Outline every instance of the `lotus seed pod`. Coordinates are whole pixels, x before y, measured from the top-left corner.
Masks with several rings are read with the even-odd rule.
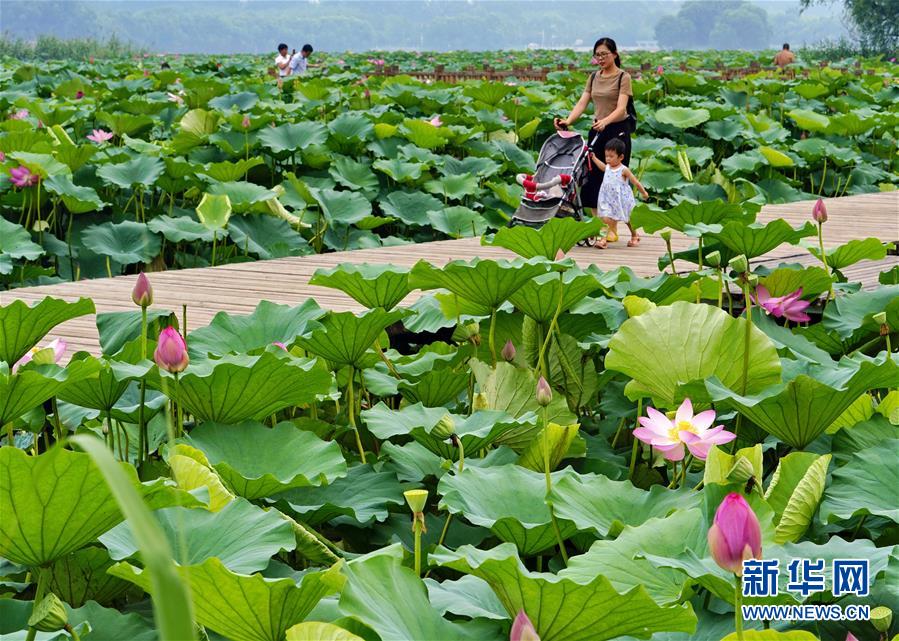
[[[713,268],[717,268],[721,266],[721,255],[719,251],[713,251],[705,256],[706,263]]]
[[[55,594],[51,593],[45,597],[35,606],[32,614],[28,621],[28,625],[39,631],[46,632],[55,632],[64,629],[68,622],[66,609],[62,601]]]
[[[444,440],[455,434],[455,423],[451,415],[447,413],[441,418],[431,431],[431,435],[439,439]]]
[[[738,273],[745,273],[749,271],[749,266],[747,257],[744,255],[739,255],[729,261],[728,266],[734,271]]]
[[[884,633],[888,631],[892,622],[892,612],[887,606],[880,606],[873,608],[870,612],[870,620],[872,624],[879,632]]]
[[[428,491],[419,489],[417,490],[409,490],[404,492],[404,496],[409,507],[413,513],[419,513],[423,512],[428,496]]]

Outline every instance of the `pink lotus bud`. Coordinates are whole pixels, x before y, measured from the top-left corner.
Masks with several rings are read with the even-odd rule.
[[[439,116],[440,115],[436,115],[428,122],[435,127],[441,127],[443,123],[442,122]]]
[[[510,641],[540,641],[540,638],[532,623],[524,610],[520,609],[513,622],[509,637]]]
[[[149,280],[145,274],[142,271],[138,276],[134,287],[132,291],[132,299],[135,304],[143,308],[150,306],[153,301],[153,291]]]
[[[276,346],[285,351],[289,351],[286,345],[282,342],[278,341],[274,341],[272,344]]]
[[[713,558],[720,567],[741,576],[743,561],[752,558],[761,558],[762,553],[760,524],[753,510],[739,493],[730,493],[724,499],[716,511],[713,523],[708,532],[708,545]]]
[[[80,90],[76,92],[75,99],[82,99],[84,96],[84,92]]]
[[[813,207],[812,213],[812,217],[814,221],[820,224],[826,222],[828,218],[827,213],[826,207],[824,203],[823,199],[819,198],[816,202]]]
[[[560,249],[556,252],[555,260],[563,260],[565,257],[565,252],[564,252]]]
[[[858,641],[857,637],[856,637],[850,632],[847,633],[846,641]]]
[[[501,354],[502,358],[508,362],[512,362],[516,355],[516,350],[511,340],[507,340],[507,341],[502,349]]]
[[[659,65],[656,70],[657,74],[659,74],[659,75],[663,74],[663,66],[661,65]]]
[[[5,162],[6,158],[6,157],[4,152],[0,151],[0,163]]]
[[[89,62],[90,64],[94,64],[95,61],[94,56],[90,56],[89,58]]]
[[[245,114],[241,122],[241,126],[245,129],[249,129],[251,125],[251,121],[249,116]]]
[[[536,388],[536,399],[538,404],[542,407],[548,406],[552,400],[552,390],[545,378],[541,376],[538,381]]]
[[[189,364],[189,358],[185,341],[174,327],[169,326],[161,332],[157,347],[154,353],[154,359],[156,363],[160,368],[173,373],[178,373],[184,370]]]

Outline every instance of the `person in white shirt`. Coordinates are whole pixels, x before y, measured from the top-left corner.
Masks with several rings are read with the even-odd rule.
[[[290,65],[296,54],[296,49],[288,56],[288,46],[284,43],[278,44],[278,55],[275,59],[275,63],[277,68],[278,82],[279,89],[282,86],[283,78],[289,75],[291,71]]]
[[[313,51],[313,47],[308,43],[303,45],[299,56],[294,56],[289,65],[290,71],[290,75],[301,75],[305,73],[309,65],[308,60]]]

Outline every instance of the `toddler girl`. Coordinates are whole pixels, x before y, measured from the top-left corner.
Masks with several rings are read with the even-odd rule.
[[[628,181],[636,186],[643,198],[648,198],[647,191],[623,162],[625,151],[624,141],[614,138],[605,143],[605,162],[601,161],[596,154],[591,152],[591,159],[604,174],[598,197],[598,212],[609,228],[608,235],[597,242],[596,247],[604,250],[608,243],[618,241],[618,221],[625,222],[631,233],[631,240],[627,243],[627,247],[637,247],[640,239],[630,223],[630,214],[635,205],[634,195]]]

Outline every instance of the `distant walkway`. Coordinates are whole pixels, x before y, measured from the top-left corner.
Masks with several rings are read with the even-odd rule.
[[[337,290],[307,285],[316,269],[333,267],[341,263],[389,263],[409,267],[422,258],[440,266],[453,259],[490,258],[513,258],[513,254],[505,249],[481,246],[479,237],[263,261],[156,273],[150,275],[154,291],[154,308],[174,310],[180,317],[182,304],[188,304],[188,323],[191,330],[208,324],[216,313],[222,310],[237,314],[249,314],[262,299],[295,306],[307,298],[313,298],[324,308],[338,311],[362,309],[357,303]],[[899,191],[826,200],[829,217],[825,227],[825,241],[828,246],[836,246],[853,239],[876,237],[885,242],[899,241]],[[0,303],[7,304],[17,298],[33,303],[50,296],[73,300],[81,296],[93,298],[99,312],[135,311],[130,295],[135,277],[130,275],[0,292]],[[623,241],[604,251],[587,248],[575,248],[569,253],[582,267],[593,263],[605,271],[627,264],[640,276],[658,275],[657,259],[666,252],[661,237],[643,235],[640,248],[626,248]],[[82,349],[99,354],[98,336],[94,316],[84,316],[60,325],[51,336],[64,338],[70,344],[70,353]],[[811,200],[786,204],[765,206],[757,219],[761,222],[782,218],[795,227],[810,220]],[[888,256],[884,261],[865,261],[843,271],[846,276],[868,287],[876,286],[879,273],[899,263],[899,256]],[[794,262],[816,264],[816,260],[801,248],[784,245],[754,263]],[[672,242],[675,251],[685,250],[696,241],[675,232]],[[411,304],[420,294],[414,291],[405,302]]]

